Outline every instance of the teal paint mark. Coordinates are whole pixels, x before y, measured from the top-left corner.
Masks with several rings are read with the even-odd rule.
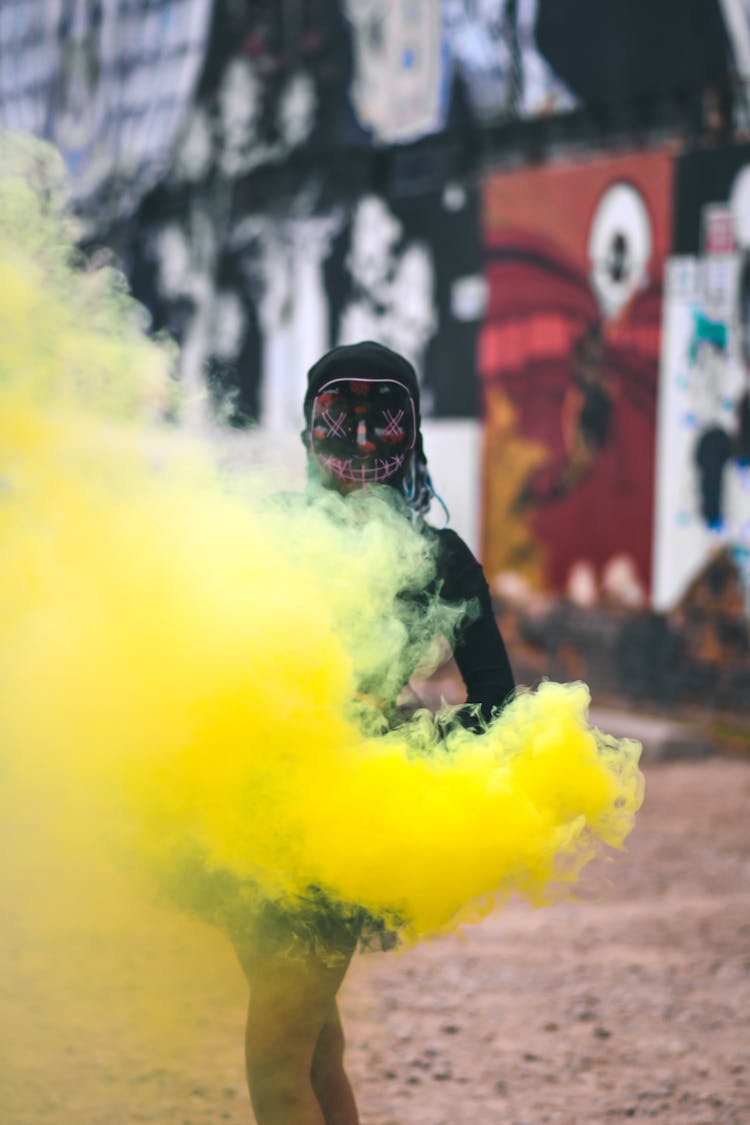
[[[695,363],[698,351],[701,345],[708,344],[722,352],[726,352],[728,340],[728,328],[724,322],[712,320],[704,315],[700,310],[694,310],[693,315],[693,332],[690,343],[689,352],[689,357],[691,365]]]

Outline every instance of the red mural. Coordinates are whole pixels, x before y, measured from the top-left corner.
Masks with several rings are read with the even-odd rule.
[[[659,151],[492,175],[483,184],[483,211],[488,307],[479,347],[479,367],[484,397],[483,561],[491,575],[515,569],[541,588],[563,593],[583,570],[594,588],[606,585],[608,568],[619,567],[642,599],[650,591],[658,371],[663,263],[670,247],[672,156]]]

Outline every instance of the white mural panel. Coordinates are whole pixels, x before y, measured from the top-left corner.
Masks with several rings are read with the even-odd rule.
[[[670,259],[666,275],[659,402],[654,583],[654,604],[663,610],[673,606],[716,549],[729,544],[741,566],[750,546],[750,465],[742,441],[742,408],[748,385],[742,346],[743,329],[739,298],[743,259],[739,253],[683,256]]]

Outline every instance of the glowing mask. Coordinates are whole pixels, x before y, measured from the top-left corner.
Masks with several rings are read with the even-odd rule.
[[[407,454],[416,442],[416,419],[414,402],[406,387],[397,381],[385,379],[335,379],[321,387],[313,402],[310,426],[310,449],[321,467],[340,481],[352,484],[378,483],[392,480],[402,471]]]

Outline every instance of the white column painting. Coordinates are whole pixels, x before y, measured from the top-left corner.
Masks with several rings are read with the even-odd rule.
[[[738,447],[738,408],[748,383],[742,359],[737,297],[740,257],[735,254],[699,258],[690,256],[672,258],[667,266],[663,312],[657,448],[654,581],[653,598],[657,609],[670,609],[716,550],[727,545],[733,550],[740,564],[750,548],[750,469]]]

